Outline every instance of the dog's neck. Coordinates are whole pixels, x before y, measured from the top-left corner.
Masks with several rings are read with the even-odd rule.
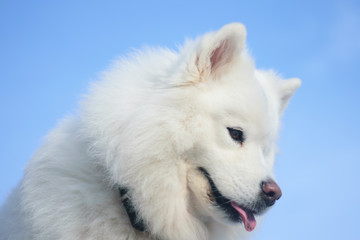
[[[146,231],[147,228],[145,223],[144,221],[138,213],[138,212],[132,202],[130,197],[128,188],[121,186],[119,187],[120,199],[121,201],[123,206],[126,211],[130,221],[134,229],[135,229],[142,232]]]

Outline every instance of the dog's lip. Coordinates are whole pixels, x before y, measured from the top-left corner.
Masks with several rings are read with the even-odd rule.
[[[256,226],[256,220],[252,211],[240,205],[233,201],[231,201],[231,205],[240,215],[244,224],[245,229],[249,232],[253,231]]]
[[[208,180],[213,194],[217,193],[214,197],[216,204],[222,208],[223,209],[229,214],[233,217],[234,217],[233,212],[236,212],[237,216],[239,216],[239,221],[241,217],[241,219],[244,224],[245,229],[250,232],[254,229],[256,225],[256,221],[254,215],[256,212],[247,208],[236,202],[231,200],[232,199],[227,198],[220,193],[210,175],[205,168],[199,167],[199,169],[204,175]],[[229,212],[229,208],[233,210]],[[236,216],[235,219],[237,218]]]

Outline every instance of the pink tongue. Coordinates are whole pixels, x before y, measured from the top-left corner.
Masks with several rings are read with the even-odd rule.
[[[238,211],[242,218],[244,225],[245,229],[250,232],[254,229],[256,225],[256,221],[254,215],[249,211],[244,209],[238,205],[234,202],[231,202],[232,207],[234,208]]]

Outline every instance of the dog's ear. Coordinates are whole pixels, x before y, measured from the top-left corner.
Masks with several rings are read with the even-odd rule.
[[[208,34],[202,37],[199,43],[196,54],[195,63],[193,63],[196,67],[198,74],[200,82],[201,81],[210,77],[215,78],[225,72],[226,72],[229,67],[236,62],[245,46],[246,32],[245,26],[240,23],[234,23],[226,25],[216,32]]]
[[[281,82],[280,87],[280,112],[282,113],[286,107],[290,99],[296,91],[300,86],[301,84],[301,80],[297,78],[290,78],[292,79],[288,79]]]

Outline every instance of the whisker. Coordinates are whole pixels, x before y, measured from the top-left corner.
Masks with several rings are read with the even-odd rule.
[[[229,200],[220,204],[219,205],[219,206],[231,203],[231,201]]]

